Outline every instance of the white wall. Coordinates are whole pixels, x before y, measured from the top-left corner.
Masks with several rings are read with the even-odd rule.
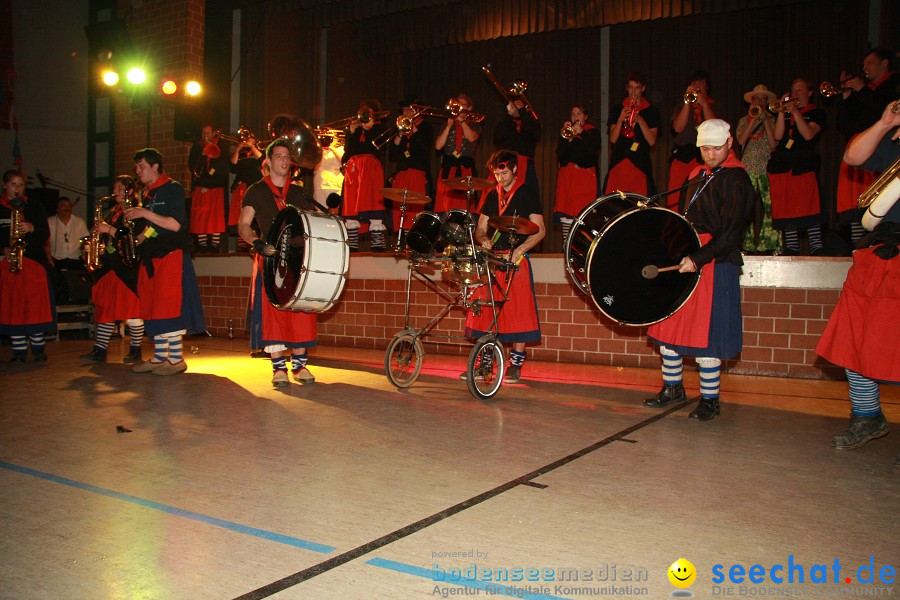
[[[84,191],[86,184],[87,105],[87,40],[84,30],[88,16],[87,0],[12,0],[13,26],[13,49],[15,72],[15,110],[19,126],[19,139],[26,174],[34,179],[33,186],[40,186],[35,175],[39,169],[46,177]],[[0,130],[0,171],[12,167],[13,131]],[[84,217],[86,202],[83,196],[74,212]],[[68,195],[74,200],[79,194],[61,190],[61,195]]]

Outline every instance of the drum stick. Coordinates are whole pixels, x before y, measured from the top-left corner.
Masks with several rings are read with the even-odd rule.
[[[648,265],[644,267],[641,271],[642,276],[647,279],[653,279],[661,272],[671,271],[679,269],[682,266],[679,264],[666,267],[660,268],[654,265]]]

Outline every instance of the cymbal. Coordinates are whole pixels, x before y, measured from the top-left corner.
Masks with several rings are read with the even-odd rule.
[[[429,197],[419,192],[402,188],[383,188],[378,191],[386,198],[401,202],[405,201],[406,204],[425,204],[431,201]]]
[[[533,235],[539,231],[539,226],[532,221],[521,217],[509,216],[495,216],[488,219],[488,225],[500,231],[516,234],[525,235]]]
[[[462,177],[448,178],[443,180],[444,185],[452,189],[469,190],[467,189],[480,190],[489,189],[495,187],[495,182],[488,179],[485,179],[469,176]]]

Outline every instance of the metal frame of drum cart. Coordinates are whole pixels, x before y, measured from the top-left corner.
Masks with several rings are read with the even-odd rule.
[[[467,229],[466,253],[456,253],[456,247],[450,247],[442,254],[410,252],[406,290],[404,329],[397,333],[389,343],[385,355],[385,373],[390,382],[398,388],[408,388],[416,381],[421,371],[425,354],[422,339],[434,338],[452,340],[466,340],[464,336],[436,335],[428,333],[449,311],[458,306],[468,310],[483,310],[489,307],[493,314],[490,331],[476,341],[468,357],[466,372],[466,383],[471,394],[480,399],[489,399],[499,391],[505,374],[506,360],[497,325],[499,314],[509,297],[509,290],[518,267],[513,263],[475,245],[473,236],[474,224],[469,222]],[[410,326],[410,302],[413,277],[415,277],[447,301],[446,305],[422,327],[417,329]],[[473,274],[474,278],[463,276],[456,294],[452,294],[438,285],[424,270],[447,270]],[[506,289],[498,288],[503,298],[495,298],[495,269],[507,272]],[[471,297],[481,285],[487,285],[489,302]],[[490,370],[484,370],[478,365],[483,364],[482,356],[491,356]]]

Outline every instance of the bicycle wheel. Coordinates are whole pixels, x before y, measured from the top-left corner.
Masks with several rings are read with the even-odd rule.
[[[499,340],[494,336],[486,335],[478,340],[469,355],[467,370],[467,383],[470,393],[478,399],[488,399],[498,392],[502,383],[505,372],[505,357],[503,347]]]
[[[398,388],[406,388],[412,385],[418,377],[421,370],[425,352],[421,342],[412,332],[405,330],[394,336],[387,348],[385,356],[385,373],[390,382]]]

